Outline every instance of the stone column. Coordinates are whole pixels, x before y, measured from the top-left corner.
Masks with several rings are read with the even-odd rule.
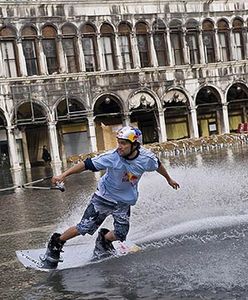
[[[182,45],[184,50],[183,53],[184,64],[189,64],[190,62],[189,47],[187,43],[186,42],[186,30],[187,29],[183,28],[182,39]]]
[[[248,32],[245,30],[242,31],[243,42],[244,40],[244,46],[243,44],[244,48],[244,59],[248,59]]]
[[[7,131],[8,141],[9,155],[10,165],[12,170],[20,170],[21,168],[19,162],[17,150],[16,139],[15,140],[14,126],[8,126],[6,127]]]
[[[242,106],[243,118],[245,123],[247,123],[248,119],[247,121],[247,111],[246,106]]]
[[[48,70],[47,66],[46,57],[43,50],[42,39],[42,37],[38,37],[37,43],[38,47],[38,53],[37,53],[39,56],[39,66],[41,75],[48,75]]]
[[[230,60],[233,61],[231,60],[235,60],[239,59],[237,58],[237,54],[236,43],[235,45],[233,30],[231,29],[229,33],[230,41]]]
[[[23,151],[24,159],[25,167],[26,169],[30,169],[31,167],[29,155],[28,148],[27,140],[26,136],[26,132],[24,128],[21,130],[22,136],[22,143]]]
[[[52,163],[53,165],[57,165],[61,166],[61,161],[59,153],[58,139],[57,135],[56,122],[54,121],[48,123],[48,131],[50,144],[50,148]]]
[[[199,35],[198,42],[199,40],[199,48],[200,58],[200,62],[201,64],[205,64],[206,63],[206,59],[205,56],[206,54],[207,56],[207,52],[205,55],[204,47],[203,39],[203,35],[202,30],[200,30]]]
[[[121,53],[119,42],[119,38],[118,34],[115,34],[115,38],[116,50],[116,55],[117,59],[116,64],[117,62],[117,68],[122,70],[123,69],[123,65]]]
[[[167,45],[168,47],[168,62],[170,66],[176,65],[175,64],[174,55],[173,56],[172,50],[172,46],[170,36],[170,31],[168,27],[166,30]]]
[[[80,37],[79,35],[77,40],[78,48],[78,60],[80,71],[84,72],[86,71],[85,62],[83,50],[82,39],[81,35]]]
[[[220,44],[218,36],[218,31],[216,28],[214,31],[214,37],[216,48],[216,49],[215,53],[217,62],[221,61],[222,60],[221,57]]]
[[[23,50],[22,44],[22,40],[20,37],[16,40],[18,52],[19,66],[20,72],[22,77],[23,76],[27,76],[27,73],[26,62]]]
[[[63,137],[62,127],[60,126],[58,126],[57,132],[58,140],[60,151],[60,155],[62,160],[63,166],[64,167],[66,168],[67,166],[67,159],[66,152],[64,144]]]
[[[90,140],[91,150],[92,152],[96,152],[97,150],[96,132],[95,127],[94,118],[93,114],[91,114],[87,116],[88,122],[88,132]]]
[[[222,124],[222,133],[230,133],[229,119],[228,114],[228,103],[224,103],[222,106],[223,121]]]
[[[190,108],[191,124],[191,129],[192,129],[190,134],[192,138],[199,138],[199,134],[197,118],[197,114],[196,107],[192,107]]]
[[[5,70],[4,59],[3,61],[2,51],[0,51],[0,77],[5,77],[6,73],[5,74],[6,71]]]
[[[68,68],[66,55],[63,48],[62,40],[62,36],[58,36],[56,40],[58,46],[58,50],[59,66],[59,72],[62,73],[68,73]]]
[[[131,36],[132,51],[134,66],[136,68],[140,68],[141,66],[139,52],[137,40],[136,33],[132,33]]]
[[[130,114],[131,113],[127,112],[123,114],[122,119],[122,125],[125,126],[129,126],[130,124]]]
[[[159,142],[161,143],[167,141],[166,125],[165,124],[164,110],[163,109],[159,109],[161,110],[158,110],[159,118],[159,126],[158,130],[159,136]]]
[[[106,67],[105,66],[105,62],[103,56],[104,55],[103,52],[102,44],[101,39],[101,35],[99,34],[97,34],[97,43],[99,54],[99,55],[100,71],[105,71]]]
[[[153,34],[150,34],[149,38],[150,40],[151,50],[150,48],[151,52],[151,60],[152,66],[157,67],[158,67],[158,63],[157,56],[154,43]]]

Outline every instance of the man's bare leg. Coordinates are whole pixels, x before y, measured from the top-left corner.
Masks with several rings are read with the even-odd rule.
[[[60,237],[60,240],[64,242],[66,242],[66,241],[79,235],[80,234],[77,229],[76,226],[73,226],[71,227],[64,232]]]

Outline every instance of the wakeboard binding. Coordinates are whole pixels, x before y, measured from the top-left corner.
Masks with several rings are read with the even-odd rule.
[[[60,253],[64,251],[62,249],[65,242],[60,240],[60,238],[61,234],[57,233],[54,233],[51,237],[48,244],[46,252],[44,255],[40,255],[40,259],[43,263],[44,268],[49,268],[53,269],[57,268],[58,263],[63,261],[63,259],[60,254]]]
[[[92,260],[98,260],[109,257],[115,255],[115,249],[111,241],[106,240],[105,236],[109,231],[108,229],[104,228],[102,228],[98,233],[98,235],[95,244],[95,248],[94,248]]]

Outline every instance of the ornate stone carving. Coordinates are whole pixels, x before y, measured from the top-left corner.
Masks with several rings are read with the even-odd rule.
[[[164,103],[178,102],[187,103],[187,99],[183,93],[177,90],[172,90],[170,91],[165,95],[164,99]]]
[[[146,107],[151,107],[155,105],[155,101],[149,94],[141,92],[136,94],[131,98],[130,97],[129,104],[129,109],[134,109],[140,107],[140,106],[145,108]]]

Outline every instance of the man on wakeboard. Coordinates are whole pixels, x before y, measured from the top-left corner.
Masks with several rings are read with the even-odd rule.
[[[142,132],[137,128],[127,126],[120,129],[117,133],[117,148],[95,157],[87,159],[70,168],[58,176],[53,176],[52,181],[54,184],[63,182],[67,176],[87,170],[95,171],[106,170],[105,174],[99,179],[98,187],[84,213],[81,220],[76,226],[72,226],[63,233],[55,233],[51,236],[44,258],[51,268],[56,268],[60,259],[60,253],[66,241],[79,235],[83,235],[88,234],[93,235],[103,222],[107,216],[112,215],[114,222],[114,230],[105,229],[105,228],[100,229],[97,237],[93,254],[93,259],[98,259],[112,255],[114,251],[112,242],[116,240],[124,241],[129,231],[129,226],[130,208],[136,203],[138,196],[138,183],[143,173],[146,172],[156,171],[164,177],[172,188],[179,189],[179,184],[170,177],[168,173],[155,154],[141,146],[142,142]]]

